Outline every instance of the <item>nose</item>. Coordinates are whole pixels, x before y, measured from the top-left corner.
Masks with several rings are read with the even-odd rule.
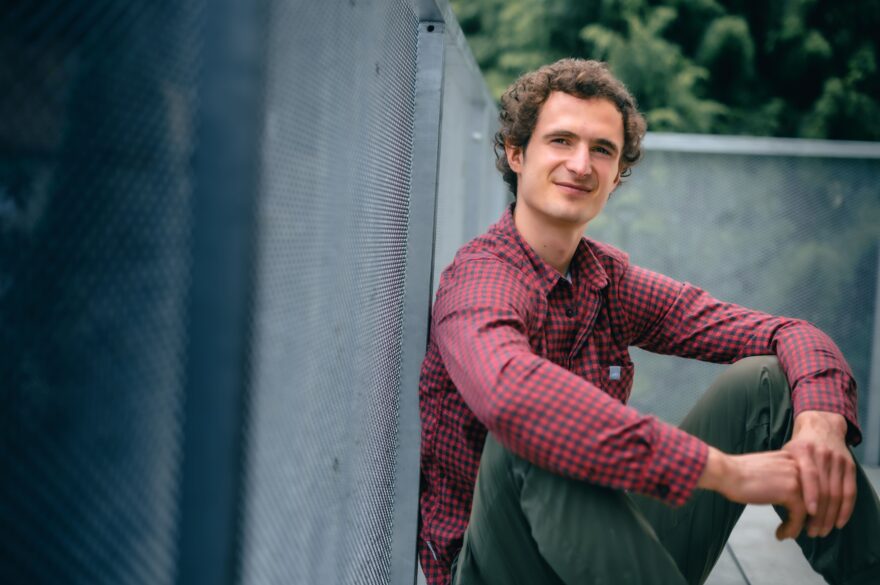
[[[569,158],[566,165],[567,169],[576,176],[588,176],[591,172],[591,168],[590,153],[588,148],[577,148]]]

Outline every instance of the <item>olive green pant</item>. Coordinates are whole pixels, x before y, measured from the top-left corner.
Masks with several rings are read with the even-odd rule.
[[[704,583],[745,506],[730,502],[714,492],[698,490],[684,506],[673,509],[656,500],[558,476],[536,467],[506,450],[490,434],[483,451],[470,520],[461,551],[453,567],[454,585],[549,584],[667,585]],[[775,356],[744,358],[721,374],[681,424],[681,428],[725,452],[733,454],[779,449],[791,436],[793,418],[788,384]],[[857,502],[849,524],[823,538],[800,537],[797,542],[812,567],[830,583],[880,583],[880,502],[860,466],[857,471]]]

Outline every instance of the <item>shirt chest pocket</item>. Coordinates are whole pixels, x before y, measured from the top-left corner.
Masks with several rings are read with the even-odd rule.
[[[601,378],[603,378],[601,386],[607,393],[625,403],[628,399],[632,388],[634,373],[634,365],[627,351],[626,353],[611,360],[606,364],[602,364]]]
[[[629,397],[632,388],[634,373],[634,365],[627,349],[602,344],[588,343],[582,350],[573,364],[572,370],[619,401],[626,402]]]

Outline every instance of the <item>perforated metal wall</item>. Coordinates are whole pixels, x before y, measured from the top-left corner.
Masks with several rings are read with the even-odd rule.
[[[838,158],[845,153],[832,142],[818,144],[827,156],[801,156],[773,154],[771,150],[800,148],[797,142],[757,140],[750,149],[771,151],[766,154],[741,154],[750,145],[741,138],[729,140],[726,154],[723,138],[715,138],[719,152],[681,152],[654,147],[634,170],[631,179],[613,195],[604,214],[587,229],[588,235],[624,248],[636,263],[702,287],[717,297],[765,311],[806,319],[816,324],[836,341],[852,366],[861,390],[860,408],[865,421],[877,276],[877,246],[880,234],[880,160],[875,158]],[[638,363],[632,405],[659,413],[668,420],[679,421],[718,372],[718,366],[636,352],[632,353]]]
[[[0,7],[0,234],[0,583],[160,584],[173,582],[181,442],[186,299],[189,284],[193,137],[196,103],[194,94],[201,55],[199,28],[203,2],[143,2],[105,0],[93,2],[5,2]]]
[[[271,20],[260,224],[256,324],[252,356],[254,373],[248,454],[243,569],[243,583],[386,583],[389,577],[398,398],[400,389],[401,335],[412,153],[418,21],[406,0],[392,0],[378,4],[365,3],[274,2]]]

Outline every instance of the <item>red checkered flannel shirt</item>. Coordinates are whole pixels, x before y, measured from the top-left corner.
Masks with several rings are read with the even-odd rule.
[[[795,411],[820,410],[842,413],[850,423],[850,442],[859,441],[854,378],[838,349],[827,336],[806,322],[768,315],[717,300],[695,287],[629,264],[627,255],[605,244],[582,238],[571,264],[571,284],[537,256],[516,231],[510,208],[487,233],[464,246],[442,276],[433,311],[429,348],[422,367],[419,392],[422,429],[419,557],[430,585],[448,584],[450,563],[460,549],[469,516],[480,457],[487,431],[491,431],[506,448],[539,466],[568,477],[657,497],[674,506],[690,498],[707,459],[708,447],[693,436],[626,406],[634,371],[627,347],[636,346],[654,352],[726,363],[751,355],[776,354],[791,384]]]

